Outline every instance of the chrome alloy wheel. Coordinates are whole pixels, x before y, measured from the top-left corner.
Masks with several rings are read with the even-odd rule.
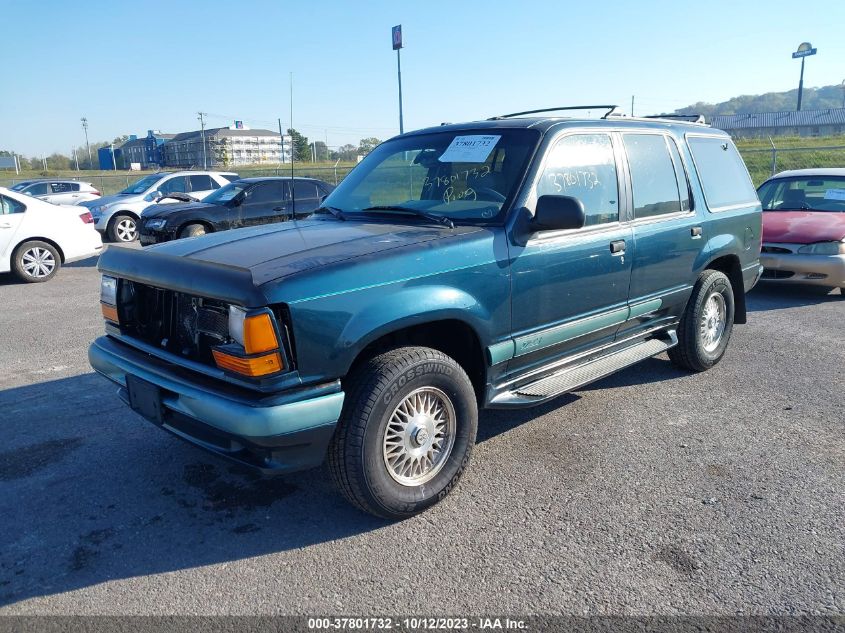
[[[135,240],[137,236],[137,229],[136,222],[130,218],[123,218],[116,224],[116,234],[119,240],[123,242],[130,242]]]
[[[56,268],[56,261],[52,253],[48,250],[38,246],[27,249],[22,256],[22,265],[26,273],[31,277],[40,279],[50,276]]]
[[[455,442],[456,416],[454,407],[448,396],[442,391],[433,387],[422,387],[412,392],[401,401],[390,416],[383,439],[383,457],[389,474],[398,483],[405,486],[418,486],[431,480],[439,473],[448,460]]]
[[[702,346],[706,352],[711,353],[717,349],[720,343],[726,327],[726,316],[727,312],[725,299],[720,292],[714,292],[706,301],[702,314],[699,330]]]

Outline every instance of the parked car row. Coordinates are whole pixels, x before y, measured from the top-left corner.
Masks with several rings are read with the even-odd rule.
[[[50,180],[37,179],[21,181],[13,185],[10,189],[19,193],[37,198],[44,201],[56,204],[68,204],[72,205],[100,198],[101,194],[91,183],[72,180]]]

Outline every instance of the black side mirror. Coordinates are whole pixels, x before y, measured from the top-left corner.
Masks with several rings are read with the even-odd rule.
[[[576,229],[581,228],[585,225],[586,220],[584,207],[582,202],[574,197],[554,195],[539,196],[536,207],[534,217],[531,223],[531,229],[536,232],[554,230]]]

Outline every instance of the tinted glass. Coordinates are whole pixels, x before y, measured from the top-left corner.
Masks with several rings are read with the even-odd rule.
[[[565,137],[558,142],[549,154],[541,179],[537,187],[537,195],[558,195],[575,197],[583,203],[586,216],[586,226],[618,221],[619,213],[617,172],[610,137],[605,134],[580,134]]]
[[[50,187],[52,193],[65,193],[70,192],[74,190],[71,183],[58,182],[60,183],[51,183]],[[76,185],[76,190],[78,190],[78,185]]]
[[[8,215],[9,214],[22,213],[26,211],[25,205],[15,200],[4,196],[0,196],[0,214]]]
[[[283,181],[277,181],[258,184],[248,191],[246,203],[251,204],[274,203],[279,203],[284,200],[285,184]]]
[[[686,212],[691,211],[691,206],[689,182],[685,167],[680,155],[678,147],[674,139],[667,136],[667,141],[674,165],[679,191],[681,203],[681,211]]]
[[[223,203],[231,200],[248,187],[245,183],[231,183],[222,187],[205,198],[204,197],[203,202],[212,204],[219,203]]]
[[[159,174],[152,174],[142,178],[120,192],[122,194],[139,194],[143,193],[163,177]]]
[[[635,218],[640,218],[680,212],[681,208],[679,190],[674,167],[664,135],[644,134],[624,134],[623,141],[628,160],[632,183]]]
[[[239,175],[235,174],[223,174],[222,177],[230,182],[232,182],[239,179]]]
[[[186,182],[186,177],[174,177],[167,180],[159,185],[158,190],[165,194],[172,193],[187,193]]]
[[[42,195],[46,195],[51,192],[50,188],[49,183],[37,183],[25,189],[24,193],[34,196]]]
[[[730,139],[719,137],[688,136],[688,142],[702,185],[707,204],[711,210],[738,205],[757,204],[757,197],[746,168],[734,145]]]
[[[490,128],[492,129],[440,132],[405,136],[383,143],[365,157],[325,200],[325,205],[336,207],[349,214],[358,213],[405,215],[400,209],[365,211],[370,206],[398,206],[442,215],[459,222],[495,223],[501,220],[508,200],[515,193],[531,153],[540,138],[535,130]]]
[[[312,199],[318,197],[317,187],[314,183],[305,181],[298,181],[294,181],[294,195],[295,199]]]
[[[193,191],[208,191],[217,188],[209,175],[193,175],[189,177],[191,189]]]
[[[768,181],[761,186],[758,193],[764,209],[769,210],[801,210],[845,212],[845,177],[825,176],[821,177],[785,178]]]

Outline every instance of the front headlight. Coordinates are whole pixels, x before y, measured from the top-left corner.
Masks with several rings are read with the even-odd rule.
[[[101,281],[101,290],[100,295],[101,311],[105,319],[115,323],[119,323],[118,313],[116,305],[117,279],[103,274]]]
[[[153,219],[145,222],[145,227],[152,230],[158,230],[164,228],[166,224],[167,220],[165,219]]]
[[[224,345],[213,348],[212,352],[216,365],[221,369],[251,377],[258,378],[283,371],[285,367],[276,331],[271,314],[267,311],[247,313],[243,308],[231,305],[229,309],[229,336],[240,346]]]
[[[817,243],[805,245],[798,249],[798,253],[804,254],[823,255],[832,255],[845,254],[845,242],[819,242]]]

